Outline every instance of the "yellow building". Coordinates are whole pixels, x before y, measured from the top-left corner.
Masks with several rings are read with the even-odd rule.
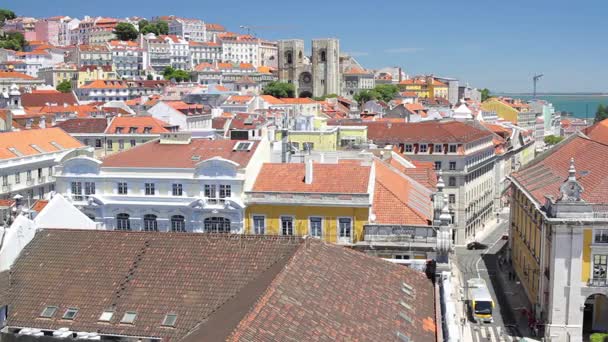
[[[84,85],[88,82],[96,80],[117,80],[117,74],[112,66],[105,66],[89,65],[87,66],[83,66],[78,69],[77,81],[77,87],[79,88]]]
[[[492,97],[483,102],[481,106],[483,110],[496,113],[499,118],[513,123],[527,130],[533,130],[535,127],[536,113],[531,110],[529,105],[518,99],[503,97]]]
[[[545,337],[553,341],[582,341],[583,335],[595,331],[608,331],[608,159],[602,158],[608,154],[608,146],[583,136],[575,135],[550,150],[510,177],[512,181],[510,243],[510,257],[516,274],[521,283],[538,319],[546,325]]]
[[[418,98],[435,98],[437,97],[447,99],[448,97],[448,85],[438,80],[431,76],[426,77],[419,77],[401,81],[399,84],[400,89],[403,91],[415,92]]]
[[[334,164],[318,164],[309,160],[305,163],[277,164],[264,164],[251,191],[246,193],[246,203],[245,232],[253,234],[286,235],[307,235],[320,238],[327,242],[350,244],[363,240],[364,234],[364,226],[368,221],[372,203],[374,175],[374,163],[366,165],[359,161],[345,161]]]
[[[367,142],[367,126],[323,126],[322,128],[311,130],[290,130],[288,134],[288,140],[296,150],[301,151],[309,149],[322,152],[335,151],[355,145]],[[277,131],[275,135],[276,142],[281,140],[281,131]]]

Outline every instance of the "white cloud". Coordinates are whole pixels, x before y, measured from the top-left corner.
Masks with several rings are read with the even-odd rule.
[[[402,47],[400,48],[392,48],[384,50],[387,53],[414,53],[419,52],[424,50],[423,48],[413,47]]]

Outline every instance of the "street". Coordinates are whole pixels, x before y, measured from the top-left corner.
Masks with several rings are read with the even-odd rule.
[[[493,311],[494,323],[473,323],[469,317],[465,326],[465,341],[468,337],[474,341],[510,341],[515,340],[523,335],[518,328],[517,320],[507,300],[507,296],[514,296],[513,290],[506,289],[499,277],[501,272],[508,272],[505,265],[505,271],[500,270],[498,264],[498,257],[507,247],[508,241],[501,238],[507,232],[508,224],[508,217],[504,217],[498,225],[494,224],[480,242],[488,246],[487,250],[468,250],[464,247],[456,247],[453,257],[454,266],[459,269],[462,280],[461,284],[466,284],[467,280],[473,278],[480,278],[484,279],[492,296],[495,300],[495,307]],[[462,301],[462,312],[467,313],[466,301]],[[461,292],[466,298],[466,290],[463,285]]]

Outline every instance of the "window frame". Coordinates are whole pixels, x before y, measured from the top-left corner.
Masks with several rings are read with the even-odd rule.
[[[309,234],[310,236],[315,238],[322,239],[323,237],[323,228],[324,218],[321,216],[309,216],[308,219],[308,228]],[[313,220],[315,220],[315,224],[318,221],[320,225],[319,228],[319,234],[317,235],[314,234]]]
[[[353,236],[354,224],[353,220],[354,221],[352,217],[340,216],[342,217],[337,217],[337,232],[338,240],[339,242],[348,239],[349,242],[352,242]],[[348,237],[344,236],[342,236],[342,230],[341,221],[348,219],[350,223],[349,231],[349,235]]]
[[[266,215],[260,214],[252,214],[252,219],[251,217],[252,223],[252,233],[258,235],[265,235],[266,231]],[[256,218],[261,218],[263,223],[262,227],[257,227],[256,224]]]
[[[280,218],[280,235],[285,236],[294,236],[295,234],[295,230],[294,226],[295,216],[291,215],[280,215],[279,220]],[[291,234],[285,234],[284,222],[284,219],[289,219],[287,220],[292,223],[291,224],[290,231],[291,229]]]
[[[71,307],[69,308],[67,308],[62,317],[63,320],[74,320],[77,315],[80,309]],[[72,315],[68,316],[69,312]]]

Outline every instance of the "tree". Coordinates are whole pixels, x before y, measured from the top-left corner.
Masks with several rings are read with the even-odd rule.
[[[163,71],[163,75],[166,80],[174,80],[177,82],[187,81],[190,80],[191,76],[187,71],[176,69],[170,66],[167,66]]]
[[[146,80],[153,80],[154,78],[152,74],[147,74],[146,78],[148,79]]]
[[[398,86],[391,84],[379,84],[373,89],[379,96],[376,98],[385,102],[388,102],[395,98],[398,93],[399,93],[399,89]]]
[[[72,88],[71,82],[68,80],[64,80],[58,84],[56,88],[59,91],[63,93],[66,93],[71,92]]]
[[[163,21],[159,21],[155,23],[158,29],[158,34],[165,35],[167,35],[169,32],[169,27],[167,22]]]
[[[544,140],[545,144],[550,145],[555,145],[562,141],[564,138],[565,137],[550,135],[546,136],[545,135]]]
[[[10,32],[8,33],[4,33],[0,38],[0,48],[3,48],[18,51],[22,51],[28,44],[24,37],[22,33],[16,32]]]
[[[139,21],[138,24],[139,31],[141,31],[143,27],[147,26],[148,24],[149,26],[149,22],[145,19],[143,19]]]
[[[359,92],[353,96],[354,100],[361,105],[369,101],[377,99],[380,97],[380,94],[374,89],[370,90],[363,90]]]
[[[132,24],[128,23],[118,23],[115,28],[113,32],[117,37],[119,40],[124,41],[131,41],[137,39],[138,35],[138,31],[137,30]]]
[[[608,119],[608,106],[604,106],[603,104],[599,104],[598,108],[597,109],[594,122],[597,123],[606,119]]]
[[[490,92],[490,90],[486,88],[485,88],[481,90],[481,98],[482,102],[485,101],[491,97]]]
[[[315,97],[311,98],[316,101],[323,101],[329,98],[337,98],[338,96],[339,95],[335,94],[331,93],[333,94],[324,95],[324,96]]]
[[[295,97],[295,89],[294,85],[290,83],[278,82],[270,82],[263,90],[263,95],[269,95],[273,96],[277,98],[291,98]]]
[[[8,20],[15,19],[16,17],[15,13],[13,11],[6,9],[0,9],[0,27],[3,26],[5,21]]]
[[[141,34],[144,34],[153,33],[156,35],[164,35],[168,34],[169,30],[168,23],[164,21],[149,22],[145,20],[143,20],[139,22],[139,30]]]

